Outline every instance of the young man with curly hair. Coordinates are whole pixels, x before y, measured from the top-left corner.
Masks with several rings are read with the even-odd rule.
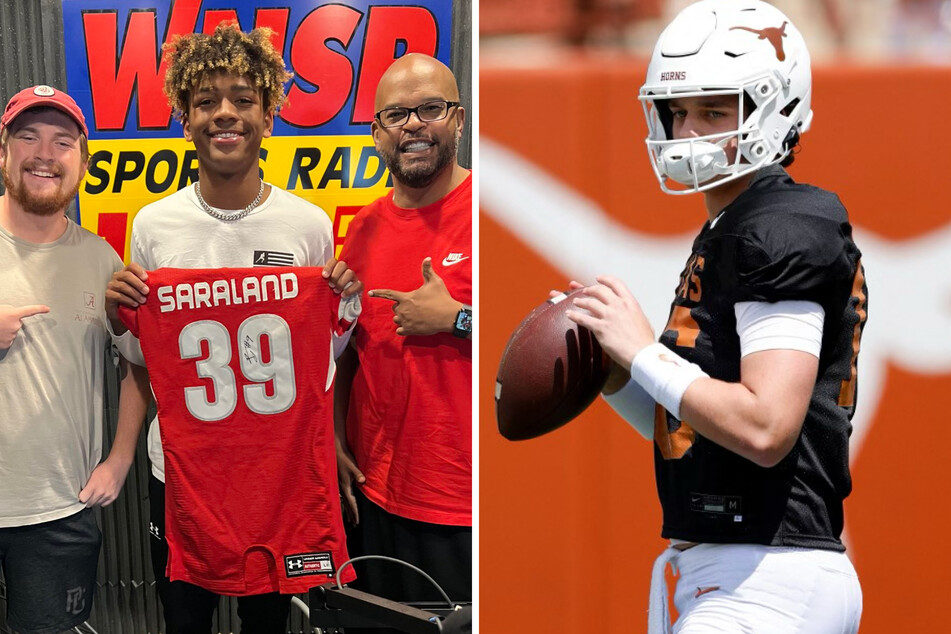
[[[134,307],[144,304],[149,293],[149,271],[162,267],[189,268],[251,267],[262,263],[261,255],[280,253],[282,262],[292,261],[294,266],[324,266],[322,275],[336,293],[342,294],[341,319],[354,321],[362,285],[344,263],[333,259],[332,225],[325,211],[265,181],[259,175],[259,156],[262,140],[271,135],[276,111],[284,101],[284,84],[291,76],[269,39],[270,30],[258,28],[246,34],[234,25],[221,25],[211,35],[191,33],[166,45],[167,71],[164,90],[183,125],[185,138],[196,145],[200,176],[196,183],[143,208],[133,222],[130,266],[115,275],[108,289],[108,307],[112,328],[124,332],[125,328],[117,318],[117,304]],[[169,634],[180,632],[211,632],[212,616],[221,594],[239,594],[238,609],[243,632],[285,632],[291,597],[283,573],[300,563],[272,553],[265,570],[251,560],[261,555],[258,541],[238,547],[244,558],[236,571],[222,571],[214,552],[200,553],[210,565],[200,570],[184,565],[188,548],[199,551],[202,547],[166,541],[166,519],[172,537],[183,523],[200,527],[240,525],[264,513],[249,497],[238,496],[240,507],[225,505],[225,492],[207,494],[188,508],[177,495],[198,487],[209,471],[201,467],[187,473],[166,461],[167,429],[160,432],[157,416],[149,430],[152,561]],[[277,442],[274,428],[261,434],[230,456],[214,455],[237,475],[248,470],[252,456],[246,454]],[[288,463],[287,473],[260,476],[254,491],[268,488],[278,500],[286,491],[287,481],[325,466]],[[305,530],[343,531],[336,486],[327,489],[328,526],[308,517]],[[235,577],[249,588],[262,588],[256,580],[263,577],[274,591],[255,593],[229,590]],[[342,532],[334,542],[332,568],[342,564],[346,554]],[[334,350],[343,348],[350,331],[334,335]],[[335,473],[332,447],[328,446],[329,474]],[[332,443],[332,431],[316,443]],[[282,426],[291,414],[286,412],[277,418]],[[290,521],[282,512],[273,523]],[[163,419],[163,428],[179,421]],[[170,480],[166,489],[166,466]]]

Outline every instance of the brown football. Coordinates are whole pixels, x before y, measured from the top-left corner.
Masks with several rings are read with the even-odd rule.
[[[580,292],[580,288],[551,299],[533,310],[513,332],[503,353],[497,375],[495,397],[497,422],[500,433],[509,440],[522,440],[536,437],[559,428],[576,417],[587,408],[600,392],[608,375],[610,359],[591,332],[568,319],[565,312],[572,306],[570,298]]]

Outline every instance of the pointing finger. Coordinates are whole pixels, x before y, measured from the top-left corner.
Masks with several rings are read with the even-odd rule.
[[[50,312],[50,307],[43,305],[28,305],[20,308],[16,315],[17,319],[21,319],[35,315],[42,314]]]
[[[368,297],[380,298],[397,302],[402,301],[404,293],[388,289],[375,289],[368,292]]]

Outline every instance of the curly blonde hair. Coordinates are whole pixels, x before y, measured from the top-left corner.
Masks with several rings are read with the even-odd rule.
[[[272,29],[261,27],[245,33],[234,23],[218,25],[212,35],[196,33],[179,36],[163,46],[167,69],[165,77],[164,91],[177,118],[180,122],[188,111],[190,92],[198,86],[207,73],[221,72],[248,77],[254,86],[262,92],[264,101],[264,110],[277,110],[285,101],[284,84],[294,75],[286,69],[281,56],[271,43]]]

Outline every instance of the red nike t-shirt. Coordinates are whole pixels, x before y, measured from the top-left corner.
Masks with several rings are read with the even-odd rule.
[[[367,298],[353,337],[360,364],[352,385],[347,422],[347,442],[367,482],[360,488],[367,498],[390,513],[422,522],[469,527],[472,522],[472,341],[444,333],[425,336],[397,336],[391,301],[378,298]],[[431,257],[432,271],[440,277],[453,298],[465,304],[472,304],[472,175],[438,202],[418,209],[404,209],[394,205],[392,192],[362,209],[351,222],[341,256],[369,289],[415,290],[423,283],[421,267],[424,258]]]

